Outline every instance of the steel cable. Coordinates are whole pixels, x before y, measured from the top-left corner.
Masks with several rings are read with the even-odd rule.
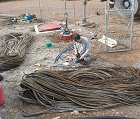
[[[43,111],[45,113],[64,112],[76,110],[80,111],[84,111],[99,110],[119,106],[136,104],[140,102],[140,70],[130,67],[105,67],[101,68],[89,68],[74,70],[61,71],[45,70],[41,70],[30,74],[26,74],[23,78],[21,82],[21,86],[24,90],[18,94],[21,100],[29,104],[31,100],[35,100],[38,104],[45,106],[47,108]],[[24,116],[30,116],[35,114],[25,113],[25,110],[23,108],[23,104],[21,110],[21,111]],[[33,92],[31,97],[30,93]],[[40,114],[43,114],[42,110]],[[26,92],[31,91],[28,93]]]

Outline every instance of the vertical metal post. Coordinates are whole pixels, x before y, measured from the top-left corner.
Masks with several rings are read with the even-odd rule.
[[[135,4],[134,0],[132,0],[132,8],[130,9],[132,9],[131,13],[132,11],[131,15],[131,19],[129,20],[131,20],[130,33],[130,49],[132,49],[132,45],[133,33],[134,20],[134,8]]]
[[[64,0],[65,6],[65,13],[64,14],[65,18],[66,22],[65,20],[66,24],[66,25],[64,29],[64,32],[69,32],[67,21],[67,17],[68,17],[67,11],[66,0]]]
[[[75,7],[74,0],[73,1],[73,6],[74,18],[74,23],[76,26],[76,18],[75,11]]]
[[[83,0],[83,17],[82,22],[86,22],[86,8],[87,0]]]
[[[42,12],[41,7],[40,0],[38,0],[39,6],[40,16],[42,21]]]
[[[65,7],[65,13],[67,13],[67,9],[66,8],[67,8],[66,4],[66,0],[64,0]]]
[[[107,10],[108,8],[108,4],[106,0],[105,5],[105,52],[107,52],[107,43],[108,43],[107,38],[108,34],[107,36],[108,30],[108,14]]]
[[[83,2],[83,19],[86,19],[86,2]]]

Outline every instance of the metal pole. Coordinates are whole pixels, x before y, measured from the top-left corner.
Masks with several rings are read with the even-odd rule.
[[[38,0],[39,6],[40,16],[42,21],[42,12],[41,7],[40,0]]]
[[[131,17],[131,21],[130,34],[130,49],[132,49],[132,45],[133,33],[134,20],[134,8],[135,4],[134,0],[132,0],[132,6]]]
[[[76,26],[76,18],[75,11],[75,7],[74,0],[73,1],[73,6],[74,18],[74,23]]]
[[[67,8],[66,4],[66,0],[64,0],[65,5],[65,11],[64,16],[65,14],[65,18],[66,22],[65,20],[66,24],[66,25],[64,29],[64,32],[69,32],[67,21],[68,14],[67,13],[67,9],[66,8]]]
[[[86,21],[86,6],[87,2],[88,1],[84,0],[83,5],[83,21]]]
[[[65,6],[65,13],[67,13],[66,8],[66,0],[64,0]]]
[[[108,2],[106,0],[105,5],[105,52],[107,52],[107,45],[108,41],[107,43],[107,39],[108,33],[107,35],[108,31],[108,11],[107,13],[108,6]]]

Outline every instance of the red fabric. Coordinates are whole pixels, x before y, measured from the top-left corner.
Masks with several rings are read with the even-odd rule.
[[[61,27],[57,21],[53,21],[55,22],[45,23],[43,23],[37,26],[38,28],[39,33],[40,32],[49,31],[55,30],[59,30]]]

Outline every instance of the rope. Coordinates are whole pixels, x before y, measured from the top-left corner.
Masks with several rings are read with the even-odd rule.
[[[20,65],[24,60],[26,52],[28,48],[31,44],[33,40],[33,36],[30,34],[15,33],[12,33],[2,36],[1,37],[0,45],[1,43],[2,45],[0,49],[0,71],[5,71],[16,67]]]
[[[25,116],[32,116],[47,113],[66,112],[75,110],[82,111],[95,111],[108,108],[113,108],[117,106],[130,105],[135,104],[140,102],[140,70],[130,67],[107,67],[103,68],[88,68],[76,70],[59,71],[45,70],[40,70],[40,71],[29,74],[24,75],[21,82],[21,86],[24,90],[23,91],[19,93],[19,97],[24,103],[28,103],[32,104],[33,103],[33,102],[44,106],[45,107],[44,111],[38,112],[39,113],[28,112],[24,110],[25,105],[22,104],[20,109],[24,117]],[[32,103],[31,102],[32,99]]]

